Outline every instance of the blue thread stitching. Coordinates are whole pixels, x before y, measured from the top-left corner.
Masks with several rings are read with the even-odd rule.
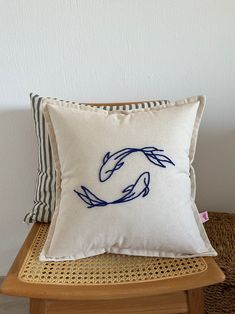
[[[122,192],[124,195],[120,198],[116,200],[109,202],[107,202],[99,198],[93,193],[90,190],[83,186],[81,186],[82,191],[83,189],[84,194],[79,192],[75,190],[74,191],[85,203],[89,205],[88,208],[90,208],[98,206],[106,206],[110,204],[114,204],[123,203],[134,200],[135,199],[141,196],[144,197],[148,196],[149,191],[150,177],[150,173],[148,172],[143,172],[138,178],[135,182],[134,184],[127,186],[124,190],[123,188]]]
[[[136,148],[125,148],[119,151],[112,154],[111,155],[109,151],[105,156],[104,155],[103,162],[99,171],[99,179],[101,182],[105,182],[107,180],[112,176],[114,172],[120,169],[124,164],[124,163],[123,159],[127,157],[129,155],[135,152],[142,152],[151,163],[160,167],[166,168],[167,167],[163,164],[165,163],[169,163],[173,165],[175,165],[171,159],[165,155],[158,153],[165,151],[154,147],[145,147],[140,149]],[[114,166],[111,166],[113,164],[114,162]],[[108,166],[110,165],[110,169]]]
[[[145,147],[140,149],[136,148],[126,148],[119,151],[111,155],[109,151],[103,158],[103,163],[99,171],[99,178],[101,182],[108,180],[114,172],[121,168],[124,164],[123,159],[129,155],[134,152],[142,152],[150,162],[162,168],[166,168],[165,162],[171,164],[175,166],[174,162],[168,157],[165,155],[157,153],[165,151],[154,147]],[[99,198],[87,188],[81,185],[82,193],[75,190],[74,191],[88,206],[90,208],[97,206],[106,206],[110,204],[114,204],[127,202],[135,199],[141,196],[144,197],[149,193],[150,176],[150,172],[144,172],[137,179],[134,184],[128,186],[122,190],[122,193],[127,193],[120,198],[111,202],[107,202]],[[109,162],[110,163],[112,161],[116,162],[112,169],[104,170],[104,166]],[[140,185],[141,179],[144,187],[138,194],[135,190],[138,185]],[[105,174],[109,174],[105,179],[101,176]]]

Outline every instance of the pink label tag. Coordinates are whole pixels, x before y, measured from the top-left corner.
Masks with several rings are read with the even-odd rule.
[[[200,217],[202,223],[204,223],[209,220],[208,212],[206,211],[199,213]]]

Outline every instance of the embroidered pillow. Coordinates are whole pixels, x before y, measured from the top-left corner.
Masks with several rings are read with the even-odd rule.
[[[56,199],[56,209],[45,245],[40,256],[40,261],[57,261],[83,258],[107,252],[122,254],[167,257],[182,257],[216,255],[207,237],[191,193],[190,166],[194,156],[198,129],[204,105],[204,98],[200,96],[166,104],[155,108],[116,112],[101,110],[87,106],[66,103],[54,104],[47,102],[44,111],[50,136],[57,174],[56,179],[57,194]]]
[[[42,112],[43,104],[48,100],[53,103],[66,103],[75,104],[75,102],[70,102],[48,97],[44,98],[38,95],[30,94],[33,115],[38,145],[38,168],[34,199],[34,205],[32,211],[26,214],[24,221],[29,223],[34,222],[40,222],[49,223],[53,214],[55,206],[55,173],[54,164],[52,158],[51,147],[47,130],[45,126],[45,121]],[[119,103],[111,105],[112,104],[93,104],[93,105],[105,110],[111,111],[128,110],[142,108],[150,108],[169,102],[166,100],[160,100],[158,101],[153,101],[134,103]]]

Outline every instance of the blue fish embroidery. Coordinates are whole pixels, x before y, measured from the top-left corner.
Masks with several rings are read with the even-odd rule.
[[[136,152],[142,152],[149,161],[155,165],[159,166],[160,167],[166,168],[166,165],[163,163],[169,163],[173,165],[175,165],[173,161],[168,157],[160,152],[164,151],[165,150],[159,149],[155,147],[145,147],[143,148],[125,148],[116,152],[112,154],[109,151],[104,157],[102,163],[102,165],[99,171],[99,179],[101,182],[105,182],[107,180],[112,176],[114,172],[120,169],[124,164],[124,159],[129,155]]]
[[[83,186],[81,186],[81,188],[83,192],[79,192],[75,190],[74,191],[88,206],[86,207],[90,208],[98,206],[106,206],[110,204],[115,204],[127,202],[135,199],[141,196],[144,197],[148,196],[149,191],[150,177],[150,173],[148,172],[143,172],[138,178],[135,182],[134,184],[128,186],[124,189],[122,191],[123,195],[119,198],[116,200],[110,202],[106,202],[106,201],[99,198],[87,188]]]
[[[143,172],[138,178],[134,184],[130,185],[124,189],[122,190],[123,196],[117,200],[112,202],[112,204],[127,202],[135,199],[141,196],[144,197],[148,195],[149,191],[150,177],[150,173],[148,172]]]

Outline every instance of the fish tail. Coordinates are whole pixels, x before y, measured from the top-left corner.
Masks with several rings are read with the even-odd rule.
[[[79,197],[82,201],[84,201],[88,206],[89,204],[88,208],[91,208],[97,206],[106,206],[108,203],[105,201],[99,198],[87,188],[83,186],[81,186],[81,188],[83,191],[83,193],[75,190],[74,191]]]
[[[166,168],[166,167],[165,163],[169,163],[173,165],[175,165],[173,161],[170,158],[160,152],[162,152],[165,150],[154,148],[156,147],[146,147],[142,149],[142,151],[148,160],[155,165],[156,165],[160,167]]]

